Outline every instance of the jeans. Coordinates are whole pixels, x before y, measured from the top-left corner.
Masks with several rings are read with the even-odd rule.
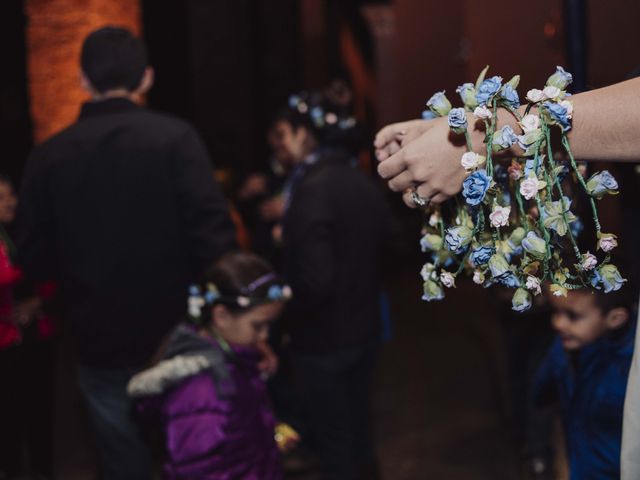
[[[78,365],[78,380],[80,389],[86,401],[99,455],[101,480],[151,480],[151,469],[150,454],[133,416],[133,401],[127,396],[126,387],[131,377],[137,372],[133,369],[111,369],[97,368]]]
[[[370,423],[370,386],[377,346],[374,342],[329,353],[315,354],[295,352],[293,359],[297,377],[309,415],[325,479],[334,480],[350,480],[360,478],[374,479],[372,475],[362,476],[365,469],[375,469],[375,460]]]

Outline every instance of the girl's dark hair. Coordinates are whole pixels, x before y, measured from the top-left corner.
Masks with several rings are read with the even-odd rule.
[[[325,147],[335,147],[342,148],[351,154],[357,153],[366,143],[363,127],[356,122],[349,105],[339,105],[323,93],[317,92],[301,92],[289,97],[288,105],[277,113],[272,121],[272,126],[279,122],[285,122],[291,125],[292,129],[295,131],[303,127],[312,134],[318,143]]]
[[[270,288],[274,285],[280,285],[282,281],[268,262],[255,254],[243,252],[231,252],[221,257],[205,275],[204,284],[211,283],[216,286],[220,294],[220,300],[215,303],[224,304],[231,312],[238,312],[254,306],[254,302],[248,307],[240,307],[234,299],[242,295],[251,299],[263,299],[267,297]],[[210,312],[205,312],[204,318],[210,318]]]

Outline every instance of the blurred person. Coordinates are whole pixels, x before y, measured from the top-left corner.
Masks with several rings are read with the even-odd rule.
[[[273,153],[291,172],[284,187],[283,223],[284,274],[294,293],[287,310],[287,330],[290,337],[293,366],[309,415],[324,476],[328,479],[377,478],[376,466],[369,415],[369,390],[380,333],[381,259],[385,245],[391,236],[391,214],[382,194],[371,180],[355,168],[348,153],[338,141],[341,128],[348,134],[349,122],[324,108],[312,94],[292,96],[288,107],[274,119],[271,133]]]
[[[552,310],[551,323],[557,335],[538,371],[534,385],[534,398],[539,406],[556,398],[560,405],[571,479],[619,479],[624,399],[634,346],[634,332],[635,322],[632,318],[637,292],[627,285],[620,290],[609,293],[580,290],[570,291],[567,297],[548,295]]]
[[[160,342],[181,317],[189,284],[206,266],[234,245],[234,232],[225,201],[213,179],[211,162],[202,141],[191,125],[170,116],[150,111],[135,104],[153,85],[153,75],[142,41],[123,28],[105,27],[91,33],[84,41],[80,58],[82,86],[90,93],[92,99],[83,105],[77,122],[36,148],[27,163],[18,212],[18,249],[20,262],[27,276],[34,279],[56,275],[64,295],[65,316],[70,322],[77,346],[79,387],[85,398],[96,440],[102,479],[150,479],[149,453],[131,416],[132,403],[125,390],[131,376],[143,368]]]
[[[164,475],[170,479],[233,478],[249,480],[273,480],[282,478],[278,449],[274,438],[276,423],[268,401],[265,378],[275,367],[265,350],[269,326],[281,313],[284,303],[291,295],[289,287],[283,284],[270,265],[259,257],[246,253],[232,253],[222,257],[205,276],[203,284],[191,287],[189,302],[189,315],[191,322],[179,325],[173,332],[161,355],[162,360],[154,366],[134,376],[128,387],[129,394],[135,398],[142,417],[148,422],[154,419],[162,423],[167,455]]]
[[[0,378],[2,382],[2,394],[0,400],[0,478],[9,478],[29,472],[40,478],[50,478],[52,474],[53,374],[54,359],[52,338],[55,329],[50,302],[56,289],[50,282],[32,288],[21,281],[22,275],[20,269],[14,264],[15,250],[9,234],[13,225],[17,200],[12,183],[8,177],[0,175]],[[28,464],[23,466],[25,447]]]

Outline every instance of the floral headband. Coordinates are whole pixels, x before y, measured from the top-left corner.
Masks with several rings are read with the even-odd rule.
[[[347,117],[339,117],[335,112],[327,111],[319,105],[310,105],[308,100],[306,92],[301,92],[303,93],[291,95],[288,100],[288,107],[303,115],[308,114],[316,128],[321,129],[325,127],[336,127],[341,130],[347,130],[354,127],[357,123],[355,118],[351,116]]]
[[[265,303],[270,303],[280,301],[286,301],[292,298],[292,289],[287,285],[273,284],[269,288],[265,297],[256,297],[252,294],[261,286],[277,278],[276,273],[270,273],[260,277],[241,290],[242,294],[238,296],[223,296],[215,284],[211,283],[207,283],[203,291],[199,285],[192,285],[189,287],[188,308],[188,313],[191,318],[198,319],[201,317],[202,309],[205,305],[211,305],[222,302],[244,308]]]

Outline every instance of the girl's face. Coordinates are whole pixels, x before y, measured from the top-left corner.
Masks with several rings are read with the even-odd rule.
[[[283,166],[287,168],[300,162],[310,153],[309,143],[310,143],[309,135],[306,128],[300,127],[295,130],[289,122],[283,121],[278,121],[270,131],[268,139],[270,145],[276,158]]]
[[[17,203],[17,198],[11,185],[4,182],[0,182],[0,224],[10,224],[14,220]]]
[[[213,325],[218,333],[229,343],[233,345],[244,346],[256,345],[259,342],[266,341],[268,337],[269,326],[280,314],[283,308],[283,302],[275,302],[259,305],[238,313],[231,313],[224,305],[216,305],[213,309],[212,316]]]

